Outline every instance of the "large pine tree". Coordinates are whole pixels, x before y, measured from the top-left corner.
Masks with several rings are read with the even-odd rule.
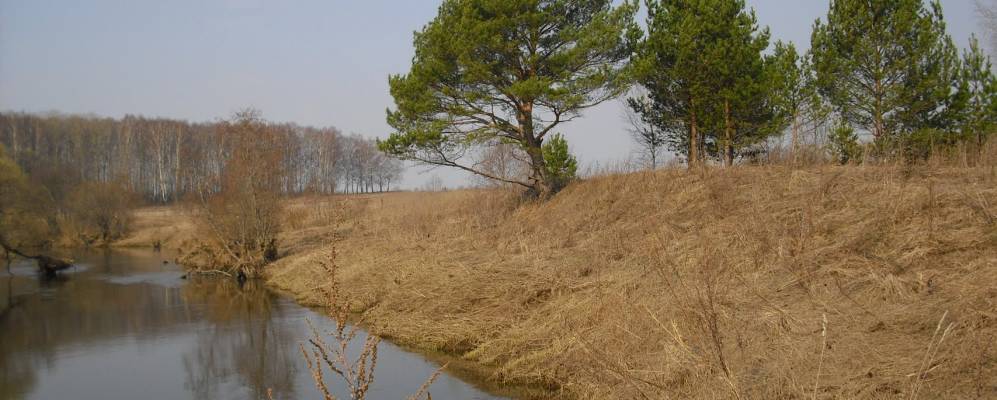
[[[634,44],[639,40],[640,30],[633,19],[638,4],[630,2],[614,7],[611,0],[446,0],[440,7],[438,16],[415,36],[415,54],[409,74],[390,77],[389,84],[398,109],[388,112],[388,123],[397,131],[379,145],[381,150],[398,157],[434,165],[454,167],[486,177],[524,186],[542,197],[556,189],[556,178],[548,174],[542,150],[544,140],[559,125],[579,117],[583,110],[620,95],[629,87],[628,67]],[[496,141],[516,145],[529,159],[531,175],[528,181],[495,176],[468,159],[476,150]]]

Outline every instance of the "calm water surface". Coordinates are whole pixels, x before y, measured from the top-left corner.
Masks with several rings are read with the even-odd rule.
[[[36,276],[33,263],[15,263],[12,277],[0,271],[0,399],[261,399],[271,387],[277,399],[320,399],[297,345],[309,337],[308,320],[325,329],[334,325],[326,317],[254,284],[238,285],[230,280],[198,279],[189,281],[180,279],[182,272],[175,264],[162,262],[170,256],[149,251],[112,251],[75,255],[80,266],[55,281],[43,282]],[[381,344],[371,399],[406,399],[439,365],[387,343]],[[498,399],[454,377],[443,374],[430,389],[434,399]],[[343,386],[330,379],[335,389]],[[349,398],[339,390],[337,396]]]

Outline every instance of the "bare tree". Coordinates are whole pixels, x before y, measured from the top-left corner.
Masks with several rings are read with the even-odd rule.
[[[258,276],[263,266],[276,259],[278,252],[277,236],[280,229],[281,202],[280,197],[285,181],[284,161],[287,137],[281,134],[279,130],[262,119],[258,111],[250,109],[238,112],[232,121],[219,124],[217,132],[227,155],[219,175],[200,191],[200,220],[204,230],[211,235],[211,240],[199,249],[208,256],[198,267],[206,268],[240,276]]]
[[[988,34],[991,53],[997,57],[997,0],[975,0],[976,8],[977,13],[980,19],[980,25]]]
[[[178,120],[154,119],[130,115],[118,120],[98,117],[49,114],[0,113],[0,142],[6,146],[11,159],[45,187],[59,203],[81,182],[120,182],[147,201],[162,203],[178,200],[207,188],[216,193],[221,187],[212,185],[230,154],[227,137],[214,134],[223,123],[192,123]],[[296,194],[306,191],[332,193],[340,189],[366,192],[387,189],[400,178],[401,165],[376,150],[373,139],[357,136],[344,137],[336,128],[317,128],[268,123],[282,139],[281,167],[287,173],[282,179],[281,195]]]
[[[442,179],[439,175],[433,174],[424,184],[422,190],[430,192],[440,192],[446,190],[444,183]]]
[[[132,197],[124,185],[118,182],[86,182],[79,185],[70,193],[64,206],[76,232],[76,236],[87,245],[98,243],[105,245],[116,239],[120,239],[128,231],[131,220],[130,212],[133,205]]]
[[[479,185],[490,187],[511,186],[507,181],[514,180],[523,180],[528,179],[530,171],[529,159],[527,154],[517,144],[497,139],[486,145],[481,153],[480,159],[474,167],[501,179],[497,180],[475,175]]]
[[[624,115],[629,127],[629,131],[633,139],[637,145],[640,158],[644,161],[649,169],[653,170],[657,168],[660,164],[661,153],[667,143],[667,137],[664,131],[654,124],[649,124],[631,107],[624,107]]]

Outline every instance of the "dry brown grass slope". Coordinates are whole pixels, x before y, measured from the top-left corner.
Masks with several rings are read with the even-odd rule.
[[[113,247],[151,247],[158,242],[164,247],[171,248],[181,248],[186,243],[196,238],[196,226],[179,207],[156,206],[158,207],[147,207],[138,209],[133,212],[134,219],[130,227],[130,231],[126,237],[113,243]]]
[[[997,398],[997,172],[992,168],[817,167],[798,170],[781,167],[746,167],[693,173],[675,170],[598,178],[573,185],[545,204],[516,205],[515,197],[500,192],[466,191],[433,194],[403,193],[371,197],[296,200],[289,210],[294,229],[282,237],[291,253],[270,268],[270,282],[307,302],[320,303],[319,287],[324,281],[317,264],[333,243],[339,253],[339,280],[373,331],[410,345],[459,353],[464,358],[490,367],[498,381],[544,385],[563,398],[738,398],[742,399],[847,398]]]
[[[285,257],[270,268],[270,283],[296,294],[303,302],[321,303],[320,287],[327,281],[317,264],[334,245],[339,253],[339,279],[368,325],[380,334],[414,346],[458,353],[469,362],[486,365],[497,381],[548,386],[553,396],[587,398],[990,398],[997,396],[997,206],[997,172],[992,168],[901,169],[886,167],[825,167],[796,170],[779,167],[749,167],[693,173],[676,170],[598,178],[574,185],[548,203],[521,205],[508,193],[486,191],[297,199],[288,203],[282,239]],[[185,247],[196,235],[192,222],[174,208],[140,209],[133,236],[116,245],[145,246],[160,240],[166,247]]]

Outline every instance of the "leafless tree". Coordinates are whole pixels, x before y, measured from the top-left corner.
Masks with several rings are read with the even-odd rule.
[[[224,145],[226,157],[219,174],[199,192],[200,209],[199,220],[212,240],[201,248],[210,255],[207,265],[215,269],[242,276],[257,276],[261,267],[277,258],[277,237],[280,229],[281,209],[280,196],[286,180],[284,165],[287,138],[278,127],[273,126],[262,119],[259,112],[251,109],[238,112],[232,121],[219,124],[216,134]]]
[[[645,121],[630,107],[624,107],[624,115],[629,127],[629,131],[638,148],[638,153],[641,160],[646,164],[649,169],[653,170],[657,168],[661,165],[661,156],[667,142],[666,136],[664,132],[653,124],[650,124]]]
[[[494,140],[482,149],[480,158],[475,167],[491,175],[502,179],[498,180],[476,176],[478,183],[483,186],[490,187],[511,186],[507,181],[529,179],[530,167],[528,155],[516,144],[500,140]]]
[[[989,38],[989,46],[992,54],[997,56],[997,0],[975,0],[976,10],[980,20],[981,27],[986,31]]]
[[[215,134],[222,122],[200,123],[129,115],[119,119],[56,114],[0,113],[0,143],[7,147],[9,156],[35,180],[47,188],[58,203],[82,182],[121,182],[146,201],[160,203],[174,201],[198,193],[201,189],[221,190],[212,179],[219,174],[230,154],[226,138]],[[319,128],[267,123],[281,138],[281,167],[286,174],[281,181],[281,193],[286,196],[304,192],[331,193],[338,191],[363,192],[389,190],[401,179],[403,164],[378,152],[373,139],[357,135],[345,136],[334,128]]]
[[[422,188],[423,191],[434,192],[440,192],[446,190],[442,179],[438,174],[433,174],[424,184]]]

